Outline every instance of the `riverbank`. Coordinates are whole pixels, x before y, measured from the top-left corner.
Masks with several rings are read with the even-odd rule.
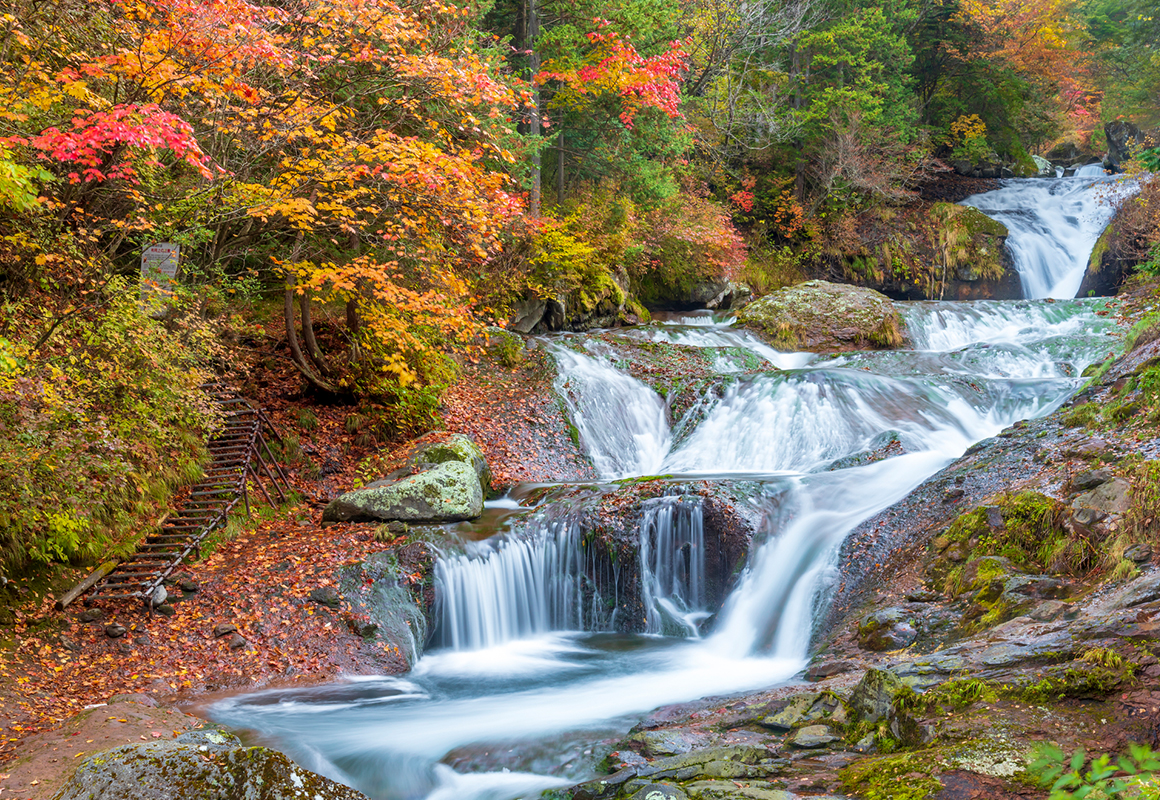
[[[48,798],[48,787],[73,767],[65,760],[23,760],[51,747],[75,744],[72,728],[28,739],[30,732],[47,730],[87,704],[107,701],[113,694],[144,693],[163,706],[182,707],[218,692],[331,680],[342,675],[400,672],[405,659],[362,634],[348,609],[324,602],[343,568],[397,543],[373,525],[346,525],[324,530],[317,526],[318,503],[303,501],[276,514],[260,514],[255,523],[186,571],[192,590],[182,589],[172,617],[146,617],[137,612],[80,622],[81,608],[59,618],[49,610],[47,598],[19,609],[16,658],[4,662],[11,675],[7,684],[4,767],[6,796]],[[1084,443],[1116,437],[1123,454],[1155,452],[1155,436],[1143,410],[1133,415],[1138,424],[1124,438],[1102,425],[1067,427],[1063,422],[1082,402],[1045,420],[1018,426],[981,445],[894,510],[864,524],[852,539],[851,548],[881,541],[885,549],[873,552],[875,563],[924,564],[916,555],[937,531],[1002,488],[1038,488],[1051,494],[1060,482],[1061,456],[1088,465]],[[551,390],[552,377],[534,357],[516,367],[482,366],[458,388],[465,400],[448,404],[448,426],[474,426],[500,475],[518,479],[564,480],[580,462],[546,455],[565,446],[575,453],[565,417]],[[824,687],[842,696],[869,666],[897,666],[896,657],[862,649],[851,630],[866,614],[888,610],[917,589],[920,576],[913,571],[883,568],[859,593],[843,597],[833,621],[834,637],[816,664],[818,675],[846,662]],[[301,489],[311,485],[319,462],[325,463],[324,490],[332,494],[347,487],[366,456],[356,449],[343,450],[341,415],[315,409],[312,425],[302,425],[302,409],[286,403],[274,409],[283,431],[296,430],[301,449],[314,460],[299,464],[293,476]],[[720,715],[736,712],[738,704],[762,705],[800,690],[789,687],[753,699],[694,706],[715,711],[697,718],[700,724],[742,739],[766,736],[769,744],[789,746],[783,733],[773,738],[751,715],[720,723]],[[107,730],[82,734],[94,746],[172,736],[192,721],[161,730],[145,715],[139,728],[120,730],[122,716],[97,722]],[[842,786],[836,760],[862,758],[833,745],[821,761],[801,759],[793,787]],[[1155,286],[1140,285],[1126,296],[1120,312],[1129,323],[1155,303]],[[986,719],[1018,719],[1028,701],[1005,696],[988,707]],[[922,620],[946,618],[963,600],[926,600],[902,604],[924,606]],[[458,418],[482,400],[505,413],[492,415],[490,444],[478,417]],[[1108,370],[1102,392],[1087,399],[1106,406],[1122,374]],[[985,455],[998,448],[1016,448],[1003,473]],[[1071,662],[1031,660],[1014,668],[1023,673]],[[645,761],[665,755],[640,743],[624,745]],[[698,738],[705,731],[689,729],[690,752],[701,752],[713,740]],[[985,653],[987,633],[954,641]],[[691,721],[669,712],[657,730],[682,727]],[[953,484],[956,467],[986,478]],[[1050,731],[1014,726],[1028,736],[1045,737]],[[1119,726],[1125,736],[1137,734],[1136,720]],[[107,627],[117,623],[129,630],[111,639]],[[401,453],[382,455],[379,466],[401,460]],[[1112,746],[1114,739],[1087,738],[1087,744]],[[1055,448],[1038,463],[1034,455],[1046,447]],[[953,643],[928,639],[921,649]],[[1044,465],[1038,473],[1028,472],[1028,463]],[[1147,699],[1126,688],[1134,703]],[[878,534],[884,527],[893,532],[889,539]],[[1132,662],[1149,669],[1142,655]]]

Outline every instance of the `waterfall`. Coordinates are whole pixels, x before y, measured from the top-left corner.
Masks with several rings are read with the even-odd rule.
[[[1112,216],[1115,198],[1136,190],[1133,186],[1105,174],[1095,165],[1081,169],[1076,177],[1008,180],[997,190],[971,196],[961,202],[1006,225],[1009,232],[1007,244],[1021,278],[1024,298],[1074,298],[1079,290],[1093,247]]]
[[[437,643],[455,650],[478,650],[555,631],[599,629],[608,623],[607,605],[603,602],[592,578],[601,567],[586,546],[579,522],[579,511],[551,516],[537,515],[524,531],[469,545],[469,552],[440,557],[435,568],[436,589],[440,607],[440,622],[436,637]]]
[[[559,346],[555,351],[560,376],[557,382],[557,391],[563,399],[597,473],[601,478],[608,479],[657,474],[671,441],[665,401],[649,387],[615,368],[606,357],[587,356]]]
[[[655,634],[697,636],[697,623],[709,615],[704,606],[705,547],[702,502],[700,498],[669,496],[646,501],[642,512],[639,544],[642,596],[647,622],[646,633]]]

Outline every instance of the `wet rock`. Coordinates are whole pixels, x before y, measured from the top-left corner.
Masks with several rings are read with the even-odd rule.
[[[122,746],[87,757],[54,800],[90,800],[94,798],[116,798],[120,800],[307,800],[366,800],[360,793],[299,767],[282,754],[262,747],[245,747],[236,737],[215,731],[193,731],[171,739]]]
[[[422,542],[412,542],[394,551],[372,554],[362,562],[344,567],[340,573],[339,584],[342,595],[351,609],[348,624],[363,638],[372,637],[384,647],[401,655],[412,666],[422,654],[422,648],[434,626],[435,602],[433,579],[435,552],[429,545]],[[415,575],[423,576],[420,582],[413,581]]]
[[[837,736],[829,726],[823,725],[811,725],[799,729],[790,740],[790,745],[802,749],[810,749],[819,748],[840,740],[841,737]]]
[[[245,647],[247,643],[246,639],[239,634],[234,633],[227,640],[229,650],[239,650]]]
[[[860,623],[858,629],[858,641],[860,646],[867,650],[878,651],[898,650],[906,647],[913,643],[917,637],[917,632],[906,619],[906,612],[899,608],[889,608],[866,615]]]
[[[1129,608],[1160,600],[1160,569],[1146,574],[1134,580],[1122,589],[1112,600],[1112,608]]]
[[[706,307],[710,309],[730,309],[738,306],[748,300],[752,295],[752,289],[745,284],[733,281],[727,281],[724,287],[713,297],[705,302]]]
[[[195,580],[187,576],[182,576],[177,582],[178,587],[184,592],[189,593],[193,593],[199,591],[199,586]]]
[[[903,683],[897,675],[890,671],[879,669],[869,669],[856,686],[850,698],[849,704],[855,720],[872,723],[883,719],[889,714],[894,698],[903,687]]]
[[[216,637],[221,637],[237,631],[236,625],[229,623],[223,623],[215,626],[213,630],[213,635]]]
[[[483,489],[476,470],[470,465],[459,461],[450,461],[433,467],[417,475],[413,475],[390,483],[349,492],[332,501],[323,512],[323,523],[330,523],[351,521],[398,521],[439,524],[473,519],[483,512]]]
[[[708,737],[704,735],[675,729],[643,731],[631,735],[626,741],[637,746],[645,756],[670,756],[688,753],[697,748],[705,746],[708,741]]]
[[[759,724],[763,727],[776,731],[789,731],[799,724],[818,698],[818,694],[805,694],[792,697],[784,707],[760,720]]]
[[[1109,514],[1123,514],[1129,508],[1131,489],[1131,484],[1123,478],[1115,478],[1097,486],[1092,490],[1079,495],[1072,501],[1072,508],[1077,509],[1093,509]]]
[[[757,330],[777,347],[820,351],[847,350],[858,348],[895,348],[903,343],[901,321],[889,297],[869,289],[814,280],[774,292],[749,304],[737,315],[740,323]],[[840,331],[847,331],[843,338],[836,335]]]
[[[116,639],[124,636],[127,632],[127,628],[116,623],[106,626],[105,631],[106,636],[111,639]]]
[[[1151,560],[1152,556],[1152,547],[1146,543],[1138,543],[1127,548],[1124,552],[1123,557],[1128,560],[1137,563],[1143,563]]]
[[[154,611],[162,616],[171,617],[176,614],[176,609],[171,603],[164,603],[155,607]]]
[[[1042,622],[1048,622],[1067,617],[1072,611],[1071,605],[1058,600],[1048,600],[1035,607],[1028,615],[1034,620]]]
[[[682,788],[674,784],[660,783],[649,783],[639,789],[631,795],[631,800],[688,800],[688,796]]]
[[[80,623],[89,623],[104,620],[107,615],[103,609],[97,608],[91,608],[81,612],[77,618]]]
[[[328,607],[332,609],[337,609],[341,604],[341,598],[337,589],[331,586],[323,586],[311,590],[308,596],[311,601]]]
[[[1095,488],[1113,479],[1114,475],[1109,470],[1103,469],[1096,469],[1080,474],[1072,480],[1072,486],[1078,491],[1087,491]]]
[[[698,781],[684,786],[692,800],[795,800],[795,795],[782,790],[745,786],[740,786],[730,781]]]
[[[1071,515],[1070,519],[1074,526],[1079,526],[1083,529],[1089,529],[1107,517],[1106,513],[1100,510],[1092,508],[1077,508]]]
[[[856,668],[852,661],[836,661],[832,662],[811,664],[805,673],[805,680],[813,682],[820,681],[838,674],[849,672]]]

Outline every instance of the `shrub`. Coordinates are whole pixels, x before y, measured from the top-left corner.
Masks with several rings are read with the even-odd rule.
[[[24,341],[4,341],[0,361],[0,566],[16,570],[30,563],[99,558],[141,528],[142,517],[154,516],[173,488],[199,477],[204,435],[215,423],[216,411],[199,386],[208,377],[200,366],[206,354],[188,328],[171,330],[140,312],[135,292],[116,280],[106,288],[101,306],[58,322],[53,338],[39,351]]]

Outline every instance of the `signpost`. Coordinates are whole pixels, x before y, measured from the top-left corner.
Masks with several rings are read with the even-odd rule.
[[[179,245],[170,243],[157,243],[145,249],[142,254],[141,269],[140,299],[143,306],[147,306],[157,312],[164,299],[171,296],[179,263]]]

